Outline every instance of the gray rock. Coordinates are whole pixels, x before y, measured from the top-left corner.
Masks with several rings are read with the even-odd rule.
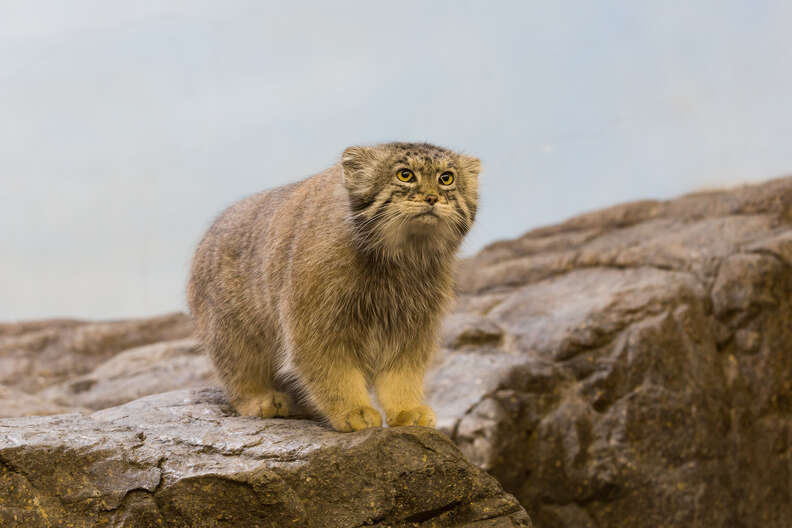
[[[178,527],[387,527],[530,527],[531,523],[522,507],[494,479],[468,462],[443,434],[427,428],[373,429],[351,434],[336,433],[312,421],[236,417],[219,389],[167,392],[89,415],[72,414],[0,420],[0,526],[29,528],[57,526]]]
[[[429,378],[429,399],[438,412],[438,423],[472,461],[492,474],[525,505],[538,527],[757,526],[787,528],[792,518],[792,220],[792,177],[757,186],[687,196],[674,201],[627,204],[578,217],[557,226],[535,230],[516,240],[495,243],[461,265],[457,309],[446,323],[443,355]]]

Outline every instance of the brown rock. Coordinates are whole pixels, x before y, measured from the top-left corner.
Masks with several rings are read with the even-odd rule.
[[[72,321],[59,321],[5,324],[0,335],[0,383],[27,393],[35,393],[46,387],[62,382],[72,377],[88,373],[101,363],[121,351],[134,347],[166,340],[188,337],[192,331],[191,322],[185,314],[176,313],[153,318],[112,322],[90,323],[79,323]]]
[[[73,412],[83,412],[87,410],[67,405],[61,405],[41,396],[28,394],[0,384],[0,417],[15,417],[45,415]]]
[[[101,364],[88,374],[71,378],[67,381],[43,390],[38,396],[59,405],[76,406],[97,410],[122,404],[144,396],[185,388],[196,388],[217,385],[213,365],[194,339],[182,339],[173,341],[165,341],[124,351]]]
[[[693,195],[667,202],[638,202],[584,215],[559,225],[533,231],[516,240],[495,243],[461,265],[457,309],[446,324],[443,355],[428,384],[440,425],[471,460],[498,478],[524,504],[540,527],[758,526],[787,528],[792,518],[792,223],[792,177],[756,186]]]
[[[9,323],[0,323],[0,337],[18,336],[26,333],[49,329],[63,329],[85,324],[83,321],[68,319],[51,319],[47,320],[24,321]]]
[[[237,417],[218,389],[197,391],[179,391],[153,396],[86,416],[77,414],[0,420],[0,526],[29,528],[57,526],[180,527],[281,527],[286,526],[339,528],[364,526],[395,527],[530,527],[531,523],[522,507],[491,477],[468,462],[443,434],[424,428],[372,429],[355,433],[337,433],[310,421]]]

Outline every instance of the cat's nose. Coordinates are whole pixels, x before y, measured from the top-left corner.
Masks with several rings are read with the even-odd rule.
[[[433,206],[439,199],[439,197],[435,194],[429,194],[425,196],[425,201],[428,203]]]

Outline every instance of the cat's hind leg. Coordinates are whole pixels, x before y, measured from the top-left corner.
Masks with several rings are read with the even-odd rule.
[[[275,367],[274,363],[276,342],[268,342],[264,337],[255,337],[239,331],[212,332],[212,339],[204,341],[214,362],[220,378],[226,388],[231,404],[240,415],[267,418],[288,416],[290,410],[289,397],[284,393],[276,390],[274,381]]]

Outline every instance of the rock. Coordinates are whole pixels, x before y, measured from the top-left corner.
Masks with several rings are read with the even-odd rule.
[[[45,415],[73,412],[83,412],[87,410],[68,405],[60,405],[44,397],[28,394],[0,384],[0,417],[15,417]]]
[[[27,321],[23,321],[11,323],[0,323],[0,337],[18,336],[27,333],[49,329],[60,329],[71,328],[85,323],[83,321],[68,319],[48,319],[50,320]]]
[[[119,352],[134,347],[161,341],[189,337],[192,331],[191,322],[185,314],[176,313],[154,318],[111,322],[89,323],[59,320],[40,322],[6,324],[0,327],[0,383],[30,394],[73,377],[87,373]]]
[[[470,459],[493,475],[526,506],[538,527],[766,526],[789,527],[792,511],[792,177],[760,185],[688,196],[672,201],[625,204],[527,233],[519,239],[495,243],[461,264],[457,307],[445,326],[443,353],[428,380],[428,396],[438,415],[438,423]]]
[[[144,396],[184,388],[194,388],[218,385],[210,359],[203,352],[194,338],[156,343],[124,351],[101,364],[88,374],[72,378],[65,382],[48,388],[37,394],[42,398],[64,406],[79,406],[96,410],[119,405]]]
[[[168,392],[88,415],[73,414],[0,420],[0,526],[32,528],[56,526],[179,527],[333,527],[528,527],[532,525],[523,509],[494,479],[468,462],[443,434],[424,428],[372,429],[356,433],[336,433],[312,421],[236,417],[218,389]]]

